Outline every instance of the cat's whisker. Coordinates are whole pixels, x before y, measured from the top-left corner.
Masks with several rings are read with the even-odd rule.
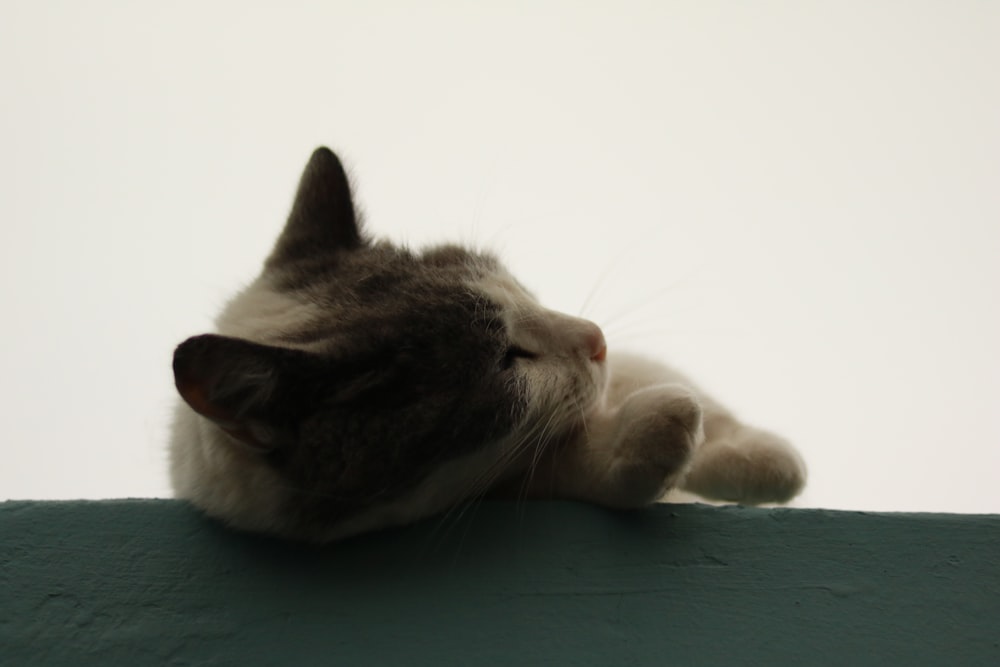
[[[624,245],[618,250],[613,258],[606,263],[590,291],[585,299],[578,312],[580,317],[585,317],[587,312],[593,301],[610,276],[618,267],[622,265],[623,261],[635,256],[640,248],[640,244]],[[631,264],[626,261],[626,265]]]
[[[579,399],[574,399],[574,406],[579,414],[580,416],[579,423],[588,441],[590,436],[588,421],[586,417],[586,412],[585,407]]]
[[[433,537],[435,533],[450,521],[452,526],[457,525],[471,506],[481,502],[485,495],[497,480],[531,443],[539,429],[539,424],[533,424],[529,431],[525,434],[515,443],[507,449],[493,462],[467,483],[459,495],[460,500],[446,511],[440,518],[437,526],[429,537]],[[443,541],[450,531],[450,527],[442,537]]]
[[[578,316],[585,317],[591,303],[615,267],[617,262],[613,261],[606,265],[585,298],[578,312]]]
[[[634,315],[642,311],[659,304],[669,296],[673,296],[682,284],[682,281],[678,281],[656,291],[629,302],[606,317],[602,317],[602,325],[606,328],[618,323],[622,318]],[[676,313],[672,310],[671,315],[676,317]]]
[[[583,417],[584,414],[583,408],[578,398],[574,398],[571,404],[564,405],[552,411],[550,417],[538,437],[538,441],[527,471],[525,472],[518,498],[521,505],[519,509],[522,513],[522,518],[537,471],[538,465],[560,434],[564,432],[565,425],[572,422],[570,415],[578,410]],[[547,488],[553,491],[555,478],[555,464],[549,466],[551,477]]]
[[[555,429],[552,427],[556,422],[558,411],[553,411],[548,420],[538,434],[530,462],[523,479],[518,497],[523,501],[527,501],[530,493],[531,486],[538,463],[549,443],[553,438]]]
[[[715,327],[717,328],[705,328],[697,330],[674,328],[651,328],[618,332],[608,335],[609,340],[613,341],[617,347],[633,341],[641,341],[653,338],[677,340],[695,338],[703,339],[708,338],[730,339],[740,334],[740,329],[734,328]]]
[[[440,533],[440,543],[444,542],[455,526],[459,525],[471,508],[472,511],[463,538],[467,532],[477,509],[485,499],[488,492],[493,485],[506,470],[508,465],[516,458],[513,451],[507,453],[481,476],[478,483],[464,495],[462,500],[458,502],[446,511],[439,519],[436,526],[428,537],[429,541]]]
[[[466,524],[466,528],[459,542],[458,550],[460,550],[471,527],[475,517],[475,513],[484,501],[488,492],[493,485],[506,470],[506,466],[515,461],[525,449],[531,445],[531,439],[525,438],[520,446],[511,450],[511,454],[505,466],[498,466],[496,471],[484,484],[480,491],[466,505],[456,518],[454,524],[455,526],[459,522],[466,511],[472,506],[472,513]]]
[[[674,339],[681,332],[679,329],[663,328],[651,328],[639,330],[631,330],[624,332],[617,332],[608,335],[608,339],[619,349],[626,347],[631,343],[637,340],[646,340],[652,338],[660,339],[665,341]]]
[[[655,327],[647,326],[651,324],[656,324],[663,318],[657,318],[654,314],[647,312],[637,312],[630,314],[636,316],[630,321],[625,319],[628,315],[611,324],[605,324],[603,328],[606,338],[615,343],[628,338],[636,331],[651,331],[666,332],[678,335],[691,332],[691,328],[687,326],[683,329],[679,328],[659,326]],[[688,322],[692,320],[685,313],[691,309],[674,308],[671,313],[670,323],[674,323],[679,321]]]

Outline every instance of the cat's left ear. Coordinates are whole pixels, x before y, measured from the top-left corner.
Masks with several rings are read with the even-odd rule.
[[[293,263],[301,259],[309,259],[334,251],[356,249],[364,243],[354,205],[349,180],[339,159],[329,148],[321,147],[314,151],[302,175],[292,209],[284,229],[271,255],[267,261],[268,266]]]

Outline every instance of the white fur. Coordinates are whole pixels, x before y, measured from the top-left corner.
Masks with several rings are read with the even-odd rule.
[[[290,334],[301,329],[303,324],[321,319],[330,315],[322,312],[316,303],[297,299],[288,293],[274,289],[269,283],[265,275],[257,279],[232,298],[217,318],[215,323],[219,334],[265,344],[279,344],[284,347],[296,347],[308,350],[309,345],[290,343],[286,337]]]
[[[181,403],[176,410],[170,447],[171,481],[176,496],[190,500],[209,514],[247,530],[259,532],[280,532],[284,520],[278,513],[284,493],[281,478],[268,467],[261,464],[256,453],[246,450],[244,446],[208,420],[198,415],[185,404]]]

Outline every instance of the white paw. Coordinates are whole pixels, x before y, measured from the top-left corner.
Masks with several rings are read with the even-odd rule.
[[[687,470],[694,452],[704,439],[702,408],[694,393],[679,385],[663,385],[647,388],[633,393],[625,400],[618,415],[619,429],[615,450],[618,466],[617,476],[619,484],[632,490],[636,505],[651,502],[677,481]]]
[[[777,435],[744,426],[730,436],[719,440],[708,442],[698,451],[691,469],[683,483],[683,488],[706,498],[750,504],[781,503],[789,501],[800,492],[806,481],[806,468],[803,460],[791,445]]]

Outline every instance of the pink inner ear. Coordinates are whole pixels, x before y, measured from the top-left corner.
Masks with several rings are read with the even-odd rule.
[[[234,425],[233,415],[221,409],[207,398],[205,388],[197,382],[184,382],[178,379],[176,386],[181,396],[190,407],[201,415],[227,426]]]
[[[197,383],[183,383],[179,381],[175,384],[181,396],[189,406],[199,414],[209,419],[225,432],[240,443],[257,452],[265,452],[272,448],[260,442],[254,437],[246,426],[235,419],[233,415],[221,409],[207,398],[204,387]]]

